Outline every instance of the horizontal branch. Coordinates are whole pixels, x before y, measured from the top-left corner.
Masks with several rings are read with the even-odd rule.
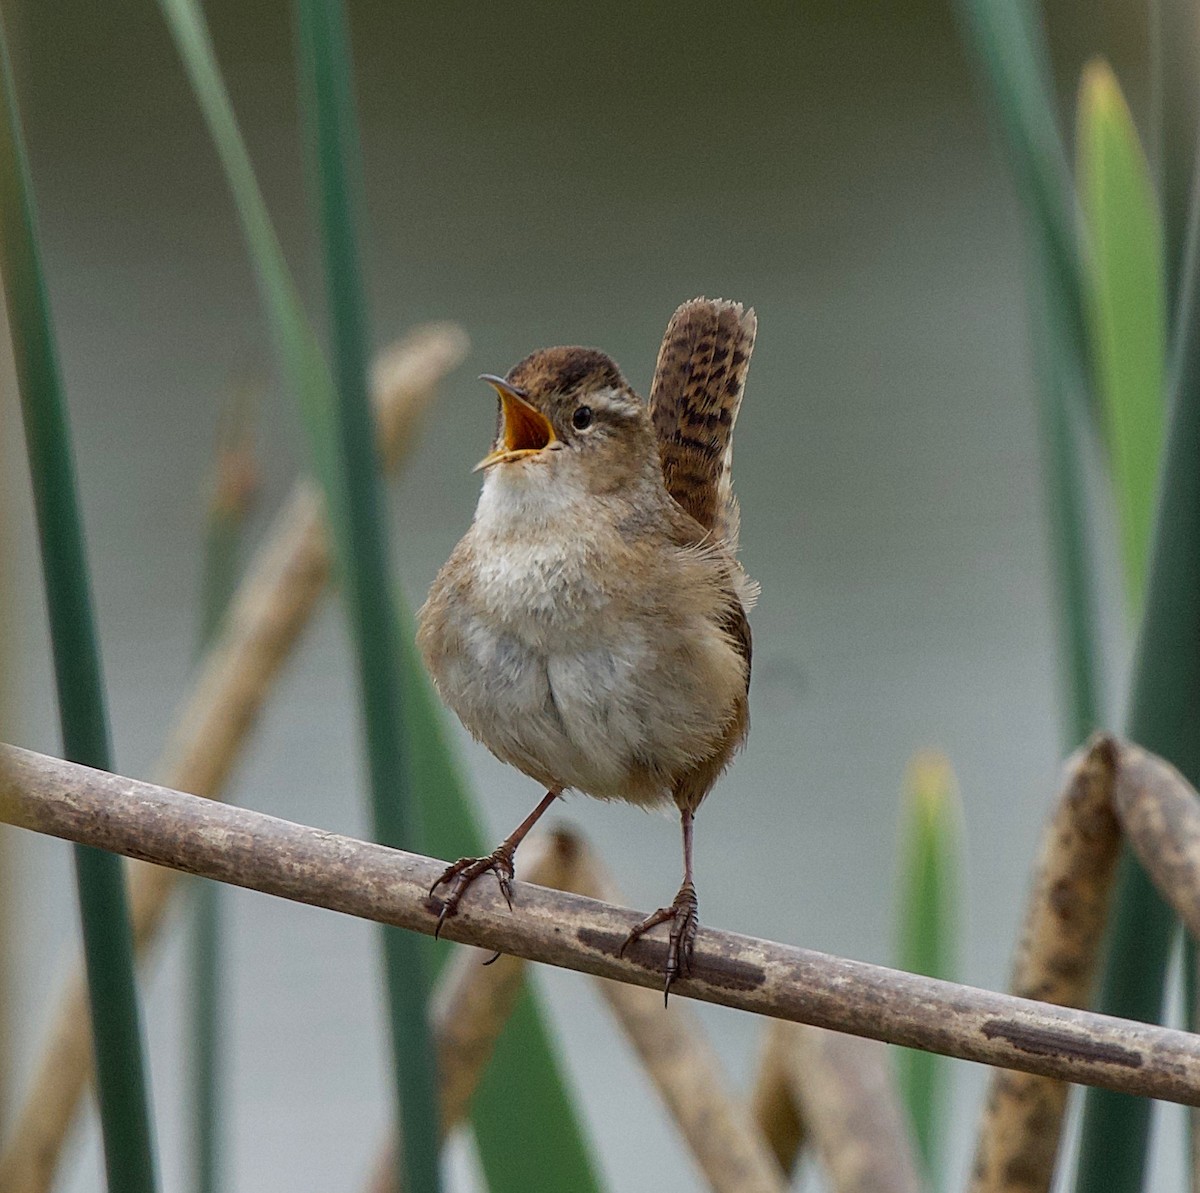
[[[1200,1105],[1200,1036],[967,987],[735,934],[703,928],[698,937],[692,975],[671,987],[678,995],[966,1059],[1193,1105]],[[9,747],[0,745],[0,821],[293,900],[429,934],[436,923],[427,893],[444,863]],[[523,883],[515,884],[514,910],[509,911],[494,884],[480,883],[442,930],[447,938],[635,985],[660,986],[665,942],[646,939],[619,957],[619,947],[640,916],[631,910]]]

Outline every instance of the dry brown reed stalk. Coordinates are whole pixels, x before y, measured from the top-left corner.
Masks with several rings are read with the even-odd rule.
[[[1200,806],[1195,792],[1175,767],[1135,745],[1120,745],[1112,792],[1114,809],[1132,849],[1162,895],[1180,916],[1193,939],[1200,940]]]
[[[741,935],[705,928],[699,935],[692,973],[677,984],[681,996],[984,1063],[1190,1105],[1200,1105],[1200,1038],[1185,1032],[1005,995]],[[250,889],[431,935],[437,922],[428,892],[445,867],[444,863],[4,745],[6,787],[0,791],[0,821]],[[639,915],[632,910],[523,883],[514,886],[515,909],[488,883],[473,889],[459,912],[442,926],[443,937],[630,984],[660,990],[664,942],[656,938],[620,951]]]
[[[832,1193],[919,1193],[921,1187],[910,1131],[898,1101],[885,1046],[879,1042],[799,1024],[789,1024],[784,1055],[791,1068],[791,1083],[812,1142],[827,1173]]]
[[[899,1104],[885,1050],[876,1042],[777,1020],[766,1030],[751,1104],[755,1118],[783,1172],[791,1174],[806,1143],[814,1143],[835,1193],[899,1193],[920,1188],[911,1136]]]
[[[766,1025],[750,1104],[752,1114],[782,1171],[791,1175],[805,1144],[807,1132],[792,1085],[791,1067],[788,1057],[790,1024],[777,1020]]]
[[[1099,735],[1068,764],[1065,788],[1045,839],[1014,976],[1014,992],[1063,1005],[1082,1005],[1087,1001],[1102,940],[1110,892],[1122,831],[1160,893],[1180,915],[1193,937],[1200,936],[1200,808],[1196,793],[1174,767],[1136,746]],[[1008,1072],[994,1076],[986,1105],[970,1193],[1044,1193],[1052,1183],[1067,1093],[1063,1083]]]
[[[330,578],[331,557],[318,489],[309,481],[298,481],[230,603],[225,620],[203,660],[155,771],[166,784],[218,800],[279,672],[299,638]],[[43,1193],[50,1188],[61,1150],[91,1071],[91,1042],[82,972],[76,963],[59,995],[56,1012],[31,1085],[0,1158],[0,1193]],[[381,451],[385,464],[394,468],[412,442],[419,419],[434,398],[438,383],[466,356],[466,334],[454,324],[434,324],[416,329],[380,358],[372,376]],[[141,957],[156,936],[179,875],[172,870],[137,864],[129,872],[129,892],[135,947]]]
[[[787,1180],[753,1118],[731,1085],[697,1018],[686,1005],[676,1003],[665,1009],[661,992],[601,979],[597,986],[677,1124],[692,1155],[714,1193],[782,1193]],[[620,899],[613,881],[579,836],[560,831],[555,837],[567,863],[567,890],[610,903]]]
[[[7,1125],[10,1107],[9,1102],[13,1054],[12,1014],[13,976],[11,960],[14,940],[13,925],[15,889],[11,872],[12,851],[9,831],[3,829],[0,833],[0,1138]]]
[[[1194,792],[1179,772],[1162,760],[1135,746],[1124,746],[1121,751],[1113,791],[1114,808],[1131,846],[1160,892],[1180,916],[1193,941],[1200,941],[1200,809]],[[1189,1141],[1192,1190],[1200,1190],[1200,1112],[1191,1110]],[[1200,1000],[1200,975],[1193,975],[1198,1004]],[[1200,1005],[1193,1009],[1193,1015],[1200,1015]]]
[[[1120,830],[1111,804],[1117,745],[1110,738],[1096,738],[1067,762],[1062,791],[1043,837],[1010,985],[1013,994],[1065,1006],[1084,1006],[1088,1002],[1103,938],[1115,868],[1120,848]],[[1063,1082],[1023,1073],[998,1071],[992,1075],[981,1121],[969,1193],[1045,1193],[1053,1178],[1069,1087]]]

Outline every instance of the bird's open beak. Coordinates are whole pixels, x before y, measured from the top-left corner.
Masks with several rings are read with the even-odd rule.
[[[495,389],[501,400],[503,416],[503,445],[492,452],[477,464],[474,471],[480,471],[496,464],[516,461],[535,454],[555,442],[556,438],[551,422],[526,400],[523,394],[499,376],[484,374],[480,378]]]

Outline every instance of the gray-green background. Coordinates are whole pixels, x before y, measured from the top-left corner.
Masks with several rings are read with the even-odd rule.
[[[698,817],[697,860],[703,922],[874,961],[892,959],[895,826],[903,767],[919,746],[945,749],[961,781],[967,834],[964,981],[1001,988],[1037,835],[1060,759],[1051,592],[1042,532],[1019,216],[944,7],[840,3],[801,5],[351,4],[366,160],[372,324],[380,346],[419,319],[461,320],[473,341],[391,503],[394,552],[404,589],[415,602],[471,517],[478,481],[468,473],[492,433],[492,396],[473,378],[551,343],[592,343],[611,352],[645,393],[662,329],[677,302],[702,292],[756,306],[761,330],[736,444],[745,565],[760,582],[751,744]],[[15,45],[76,442],[119,767],[147,775],[188,679],[195,631],[204,484],[220,406],[234,376],[270,365],[256,296],[223,182],[157,9],[147,0],[111,6],[47,0],[5,6]],[[387,1101],[374,935],[364,924],[234,891],[229,894],[230,1188],[261,1193],[358,1187],[385,1129]],[[251,807],[343,831],[365,832],[349,655],[339,611],[329,604],[282,680],[231,794]],[[651,1090],[585,979],[554,972],[539,977],[612,1189],[689,1191],[698,1181]],[[317,282],[297,125],[287,4],[207,4],[222,63],[291,261],[314,300]],[[23,1086],[50,1011],[45,995],[76,935],[66,846],[13,834],[17,929],[15,1065],[3,1077],[10,1094]],[[9,589],[18,666],[13,737],[34,749],[58,747],[25,477],[10,434],[2,474],[18,530]],[[650,909],[669,898],[679,879],[677,829],[671,821],[575,798],[560,813],[594,839],[633,905]],[[166,1190],[184,1188],[181,948],[166,947],[147,992],[147,1014]],[[1062,4],[1054,27],[1067,99],[1082,55],[1103,46],[1133,70],[1139,49],[1116,5],[1089,15]],[[263,406],[261,527],[285,491],[302,456],[292,404],[276,388]],[[463,741],[490,831],[505,833],[539,796],[530,783]],[[730,1072],[744,1084],[753,1067],[762,1024],[729,1011],[700,1012]],[[954,1174],[962,1173],[984,1073],[954,1066]],[[64,1189],[99,1188],[97,1140],[90,1128]],[[1123,630],[1111,616],[1108,638],[1120,672]],[[0,413],[16,429],[10,367]],[[472,1162],[464,1149],[453,1166],[465,1189]]]

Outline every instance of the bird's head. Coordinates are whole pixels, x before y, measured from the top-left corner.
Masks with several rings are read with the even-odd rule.
[[[486,374],[481,377],[497,391],[500,402],[497,436],[492,450],[476,468],[504,474],[506,480],[570,483],[596,493],[622,486],[646,472],[649,464],[658,469],[657,449],[645,405],[629,385],[612,359],[598,350],[576,347],[561,347],[536,351],[518,364],[503,378]]]

